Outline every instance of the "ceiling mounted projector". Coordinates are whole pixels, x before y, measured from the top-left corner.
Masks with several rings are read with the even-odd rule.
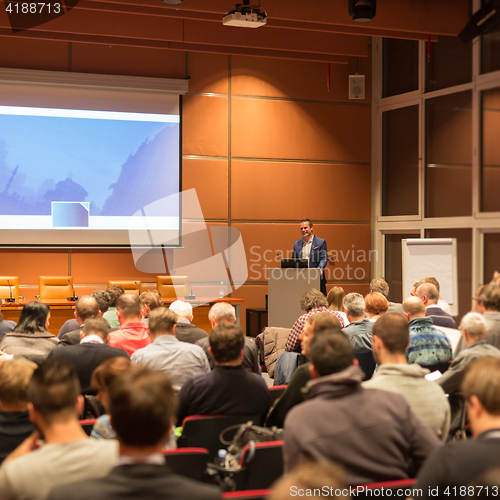
[[[366,23],[372,21],[376,14],[376,0],[348,0],[348,11],[354,22],[361,23]]]
[[[267,14],[262,7],[249,5],[249,0],[244,0],[244,4],[236,4],[234,8],[223,17],[223,25],[250,28],[256,28],[265,25],[267,22]]]

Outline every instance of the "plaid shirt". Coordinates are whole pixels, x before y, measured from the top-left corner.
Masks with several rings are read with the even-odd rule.
[[[332,314],[336,316],[340,323],[342,328],[344,327],[343,317],[336,311],[331,310],[324,306],[319,307],[315,307],[305,314],[299,317],[294,324],[288,338],[285,350],[289,352],[301,352],[301,345],[299,337],[302,332],[308,318],[313,315],[317,313],[323,312],[327,312]]]

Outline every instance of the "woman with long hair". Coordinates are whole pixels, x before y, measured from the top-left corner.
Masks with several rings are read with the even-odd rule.
[[[12,332],[6,334],[0,344],[0,350],[8,354],[17,355],[21,355],[35,362],[39,363],[58,345],[58,339],[47,330],[50,324],[50,308],[46,305],[39,302],[33,301],[28,303],[23,307],[18,324]]]
[[[338,312],[342,317],[344,322],[344,327],[350,324],[345,313],[345,309],[343,304],[343,300],[345,296],[345,292],[343,288],[339,286],[333,286],[329,291],[327,295],[328,309]]]

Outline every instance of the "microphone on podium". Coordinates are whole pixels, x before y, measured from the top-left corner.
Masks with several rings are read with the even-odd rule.
[[[12,296],[12,287],[8,278],[7,280],[7,284],[8,282],[10,297],[5,299],[5,302],[10,303],[15,303],[16,299]]]
[[[78,300],[79,298],[80,297],[76,296],[75,289],[70,279],[67,279],[68,282],[72,288],[73,294],[73,296],[69,297],[67,297],[67,300],[70,301],[74,302]]]

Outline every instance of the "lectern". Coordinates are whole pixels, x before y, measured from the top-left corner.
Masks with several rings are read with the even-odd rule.
[[[269,308],[268,325],[278,327],[291,328],[298,317],[305,313],[300,307],[300,297],[307,291],[314,288],[320,291],[320,282],[321,270],[317,268],[304,268],[300,269],[292,268],[283,269],[279,268],[268,268],[268,292],[269,298],[268,304]]]

